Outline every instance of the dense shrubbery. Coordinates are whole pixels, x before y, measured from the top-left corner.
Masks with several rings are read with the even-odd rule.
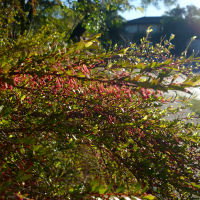
[[[1,27],[0,38],[0,181],[0,193],[1,199],[61,199],[89,199],[105,195],[140,197],[144,199],[192,199],[193,195],[200,196],[199,191],[199,155],[199,125],[188,123],[187,119],[166,120],[165,115],[177,113],[176,109],[169,108],[163,111],[160,106],[171,101],[173,99],[165,99],[162,94],[170,90],[176,90],[185,91],[185,87],[198,86],[200,77],[192,74],[190,69],[183,68],[194,62],[198,62],[198,58],[172,57],[170,53],[172,46],[171,41],[166,41],[162,44],[151,45],[148,39],[149,30],[139,45],[133,44],[125,49],[114,48],[108,51],[104,50],[98,40],[99,34],[87,40],[70,45],[63,42],[66,34],[57,33],[58,28],[46,26],[38,32],[27,28],[29,24],[23,11],[10,9],[6,1],[4,1],[5,9],[0,11],[0,23]],[[187,75],[188,79],[181,84],[175,81],[183,74]],[[20,16],[24,16],[26,18],[20,20]],[[13,5],[18,5],[15,0]],[[23,26],[28,23],[27,27]]]
[[[107,52],[101,48],[96,36],[88,40],[68,46],[62,43],[62,35],[51,32],[47,28],[35,35],[24,35],[13,41],[7,40],[2,34],[0,54],[1,63],[0,80],[0,122],[1,126],[0,153],[1,158],[0,177],[0,194],[3,199],[11,199],[17,196],[35,199],[91,199],[91,196],[100,196],[106,194],[137,196],[145,199],[154,199],[153,195],[159,199],[192,199],[193,194],[199,196],[199,167],[200,146],[199,141],[199,127],[182,120],[167,121],[163,119],[166,114],[177,110],[170,109],[162,111],[160,105],[169,100],[162,98],[162,92],[172,89],[185,91],[185,87],[198,85],[200,77],[196,77],[183,67],[187,63],[193,63],[195,59],[182,57],[174,59],[170,55],[171,41],[165,41],[164,45],[158,44],[153,48],[145,37],[139,47],[134,44],[129,48],[123,49],[116,48]],[[188,74],[188,79],[182,84],[176,83],[176,78],[182,74]]]

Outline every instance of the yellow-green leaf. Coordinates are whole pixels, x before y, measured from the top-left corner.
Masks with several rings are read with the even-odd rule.
[[[150,194],[149,195],[145,195],[143,198],[143,199],[150,200],[156,200],[157,198]]]

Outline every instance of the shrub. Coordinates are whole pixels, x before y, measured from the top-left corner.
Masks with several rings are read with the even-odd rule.
[[[171,90],[178,90],[185,91],[184,87],[194,86],[199,83],[200,78],[185,70],[183,66],[187,63],[194,62],[198,59],[184,57],[174,58],[170,55],[171,44],[169,40],[162,44],[151,46],[146,36],[138,47],[134,44],[126,49],[116,49],[107,52],[102,49],[97,39],[98,35],[70,46],[62,45],[62,36],[45,29],[39,34],[21,36],[15,41],[2,40],[0,50],[1,59],[0,78],[0,131],[1,135],[0,146],[1,165],[0,170],[0,189],[1,197],[5,199],[15,198],[15,196],[36,199],[78,199],[96,197],[104,194],[137,196],[146,199],[158,198],[165,199],[191,199],[193,194],[199,196],[199,155],[199,126],[183,120],[168,121],[163,118],[166,114],[174,111],[169,109],[161,110],[160,105],[170,100],[164,99],[162,93]],[[188,79],[181,84],[175,81],[182,74],[187,74]]]

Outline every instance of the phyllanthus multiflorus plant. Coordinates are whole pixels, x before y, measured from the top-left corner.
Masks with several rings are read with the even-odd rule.
[[[195,196],[199,197],[200,186],[199,179],[199,164],[200,148],[198,131],[199,126],[182,119],[168,121],[164,118],[172,109],[161,110],[161,105],[172,100],[164,98],[163,93],[172,90],[185,91],[185,87],[194,87],[199,84],[200,78],[184,67],[199,60],[192,57],[188,58],[184,57],[175,58],[171,56],[170,51],[172,47],[170,40],[152,47],[147,37],[142,39],[140,45],[133,44],[125,49],[114,48],[111,52],[102,49],[97,39],[98,35],[88,40],[77,43],[70,46],[64,46],[61,41],[62,36],[44,31],[32,37],[22,36],[13,42],[5,40],[1,45],[0,92],[0,130],[1,134],[0,147],[1,164],[0,171],[0,191],[2,198],[57,199],[91,199],[99,196],[107,198],[113,195],[118,196],[136,196],[145,199],[191,199]],[[188,76],[184,83],[176,82],[179,76]]]

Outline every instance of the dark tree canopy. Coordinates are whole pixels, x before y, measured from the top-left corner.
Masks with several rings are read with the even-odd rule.
[[[200,31],[200,9],[194,6],[188,6],[184,8],[182,8],[178,5],[177,7],[165,13],[163,21],[163,31],[162,35],[164,35],[168,37],[173,33],[175,34],[175,38],[173,42],[175,46],[175,51],[173,52],[177,55],[181,53],[187,46],[190,40],[193,36],[195,36],[199,37]]]
[[[95,1],[91,0],[66,1],[56,0],[38,0],[34,1],[30,0],[3,0],[0,5],[2,15],[7,16],[14,17],[15,20],[16,21],[10,24],[10,32],[13,38],[18,36],[16,35],[22,34],[26,31],[28,32],[31,30],[36,30],[43,25],[54,22],[54,25],[63,29],[63,31],[66,31],[66,39],[69,41],[79,41],[81,36],[88,31],[91,33],[97,33],[100,31],[104,32],[105,31],[107,32],[105,38],[107,37],[110,31],[116,31],[116,27],[118,27],[122,24],[123,20],[120,19],[119,21],[115,20],[115,25],[113,20],[111,20],[112,25],[109,25],[108,19],[112,19],[113,13],[119,19],[117,12],[129,9],[134,6],[131,1],[113,0],[105,1],[107,0],[99,0]],[[147,5],[152,4],[156,5],[160,2],[171,3],[174,1],[168,0],[141,0],[141,5]],[[7,27],[7,20],[6,17],[3,21],[3,25]],[[61,22],[65,20],[65,25]]]

